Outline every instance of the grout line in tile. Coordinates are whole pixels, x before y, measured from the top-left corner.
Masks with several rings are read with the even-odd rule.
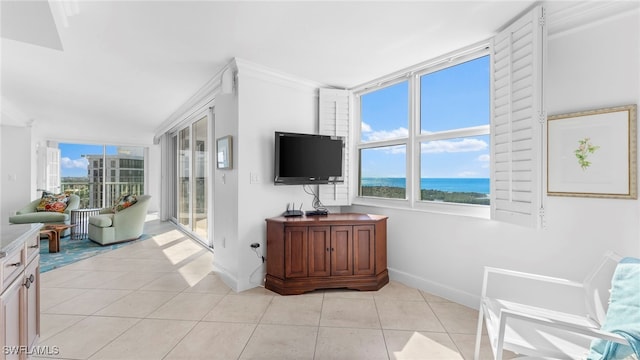
[[[380,314],[378,300],[384,300],[384,297],[378,296],[374,293],[371,299],[373,299],[379,328],[373,328],[345,326],[321,326],[325,302],[328,298],[326,292],[323,292],[320,308],[320,315],[317,320],[317,324],[311,326],[316,328],[316,334],[313,352],[313,357],[316,358],[320,337],[320,331],[323,329],[332,328],[374,330],[378,330],[382,331],[383,339],[386,353],[384,357],[390,358],[389,350],[388,337],[385,331],[394,329],[383,329]],[[211,323],[248,324],[254,326],[246,341],[239,352],[239,359],[246,351],[249,344],[256,334],[256,330],[259,325],[265,325],[261,323],[265,315],[267,310],[274,302],[275,296],[271,297],[265,310],[261,313],[257,322],[205,321],[206,314],[202,316],[199,320],[194,321],[193,327],[181,338],[176,343],[162,358],[166,358],[172,351],[190,335],[199,324]],[[204,246],[199,242],[183,235],[181,237],[164,244],[150,247],[150,249],[165,249],[182,243],[186,241],[191,241],[202,248],[176,264],[168,271],[152,271],[155,273],[172,274],[176,274],[181,267],[190,263],[206,253],[202,250],[213,252],[212,250]],[[433,313],[436,319],[448,337],[453,343],[458,353],[462,356],[459,345],[453,339],[452,334],[457,334],[448,331],[423,292],[418,289],[420,295],[420,299],[393,299],[393,295],[389,300],[394,301],[424,301]],[[129,319],[137,319],[134,323],[113,339],[95,352],[92,356],[119,339],[134,326],[145,319],[162,320],[177,320],[175,319],[168,319],[148,318],[155,310],[142,317],[125,317]],[[159,306],[163,306],[174,299],[180,294],[189,293],[191,286],[176,292],[175,295]],[[165,229],[156,230],[162,232],[150,234],[152,236],[160,236],[168,232],[178,230],[174,225]],[[122,257],[105,257],[103,258],[140,260],[140,257],[129,257],[126,252],[122,252]],[[94,272],[120,272],[113,270],[94,270],[70,269],[66,271],[81,272],[79,271]],[[237,295],[237,293],[231,291],[225,294],[217,294],[222,296],[221,300],[230,295]],[[302,326],[304,325],[282,324],[265,324],[267,325],[288,326]],[[125,296],[135,291],[139,291],[144,285],[137,289],[126,289],[132,291],[122,296]],[[144,290],[146,291],[169,292],[160,288],[155,290]],[[65,328],[53,334],[49,334],[49,337],[56,335],[65,330]],[[99,316],[94,314],[88,315],[83,315],[83,319],[89,316]],[[119,297],[105,307],[123,298]],[[105,317],[123,317],[121,316],[107,316],[99,315]],[[150,261],[154,262],[156,258],[151,258]],[[73,278],[67,282],[73,283]],[[88,291],[91,289],[78,289]],[[96,311],[96,313],[105,308]],[[110,290],[108,289],[99,289],[102,290]]]
[[[127,328],[122,331],[119,335],[115,337],[110,341],[108,342],[88,356],[86,359],[89,359],[106,347],[115,341],[119,338],[130,329],[144,319],[138,318],[137,317],[138,320],[134,322]],[[94,316],[98,317],[99,316],[93,315],[90,316]],[[130,318],[124,318],[127,319],[132,319]]]
[[[378,318],[378,321],[380,325],[380,329],[382,333],[387,359],[389,359],[389,351],[387,341],[382,323],[380,316],[377,300],[375,296],[373,296],[374,304],[374,306],[376,310],[376,314]]]

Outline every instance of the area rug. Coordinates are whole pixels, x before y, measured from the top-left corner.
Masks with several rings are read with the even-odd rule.
[[[125,246],[140,242],[151,237],[144,233],[140,238],[132,241],[102,246],[89,240],[88,238],[77,240],[71,240],[71,236],[67,236],[60,239],[60,251],[57,253],[49,253],[49,241],[45,239],[40,240],[40,272],[42,273],[71,264],[78,261],[85,259]]]

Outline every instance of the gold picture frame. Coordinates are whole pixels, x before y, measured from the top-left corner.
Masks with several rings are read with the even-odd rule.
[[[547,195],[552,196],[563,196],[632,199],[637,199],[637,105],[632,105],[621,106],[549,116],[547,123]]]
[[[233,169],[232,136],[230,135],[216,139],[216,163],[218,169]]]

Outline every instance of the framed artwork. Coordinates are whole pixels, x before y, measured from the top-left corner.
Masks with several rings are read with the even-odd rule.
[[[637,144],[637,105],[627,105],[623,106],[549,116],[547,123],[547,193],[551,196],[569,196],[611,198],[637,199],[637,162],[636,158]]]
[[[232,137],[233,136],[229,135],[224,137],[218,138],[216,142],[216,161],[218,169],[233,169],[232,158]]]

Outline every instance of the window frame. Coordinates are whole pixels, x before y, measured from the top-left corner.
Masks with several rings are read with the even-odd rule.
[[[429,62],[413,66],[393,75],[389,78],[371,82],[353,90],[355,104],[354,109],[354,134],[355,174],[353,184],[355,189],[352,204],[360,205],[415,210],[478,217],[490,219],[491,206],[483,205],[426,201],[420,199],[420,181],[421,143],[425,141],[452,139],[474,136],[491,136],[491,123],[493,104],[493,82],[491,41],[490,39],[469,47],[446,55]],[[490,113],[489,123],[485,125],[441,131],[429,134],[421,133],[420,106],[420,80],[422,76],[480,58],[489,55],[490,70],[489,93],[489,101]],[[404,138],[362,142],[361,96],[408,80],[409,93],[408,98],[408,136]],[[406,199],[401,199],[370,197],[360,196],[360,150],[365,149],[397,145],[405,145],[407,150],[406,155]],[[493,174],[490,170],[489,175],[491,184],[493,181]]]

